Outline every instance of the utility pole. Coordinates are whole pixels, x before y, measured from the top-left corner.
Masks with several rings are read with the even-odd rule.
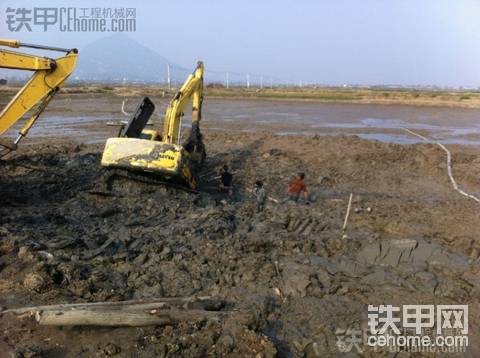
[[[246,76],[247,84],[246,82],[247,88],[250,88],[250,75],[248,72]]]
[[[167,64],[167,78],[168,88],[170,91],[171,87],[171,83],[170,72],[170,67],[168,63]]]
[[[226,87],[228,90],[229,86],[229,72],[226,72]]]

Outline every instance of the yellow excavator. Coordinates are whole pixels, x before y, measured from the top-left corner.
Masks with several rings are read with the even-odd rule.
[[[1,157],[16,149],[18,144],[22,138],[26,136],[31,128],[65,81],[70,75],[76,67],[77,57],[78,53],[77,49],[68,49],[23,43],[17,40],[0,39],[0,46],[14,48],[30,48],[42,50],[65,52],[65,56],[54,59],[0,49],[0,68],[35,71],[30,79],[0,113],[0,134],[1,136],[28,112],[33,109],[33,113],[19,132],[15,140],[11,142],[4,139],[0,141],[0,146],[4,148],[0,153]]]
[[[144,128],[153,112],[155,107],[148,97],[143,98],[128,123],[121,128],[118,137],[109,138],[106,143],[101,162],[103,167],[121,169],[142,174],[151,177],[159,178],[169,183],[174,182],[195,189],[199,185],[197,174],[206,157],[206,153],[200,130],[200,125],[203,96],[203,83],[204,67],[203,62],[199,62],[193,73],[189,75],[186,81],[170,102],[166,111],[162,136],[158,131]],[[185,108],[192,102],[192,127],[187,139],[181,144],[181,123]]]

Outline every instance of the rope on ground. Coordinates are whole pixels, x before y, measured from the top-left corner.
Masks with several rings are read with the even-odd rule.
[[[448,175],[453,187],[453,189],[462,195],[475,201],[479,203],[480,203],[480,199],[477,197],[471,194],[467,193],[458,187],[458,186],[453,176],[452,172],[451,157],[452,159],[451,153],[444,145],[438,142],[433,142],[436,144],[446,152],[447,156],[447,169]],[[427,138],[406,128],[400,128],[411,134],[425,141],[429,142],[431,141]]]

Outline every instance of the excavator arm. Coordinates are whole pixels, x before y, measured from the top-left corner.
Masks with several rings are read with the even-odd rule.
[[[1,136],[28,112],[35,108],[32,114],[20,131],[19,134],[12,144],[1,140],[0,145],[5,147],[10,151],[15,149],[20,140],[25,136],[65,81],[75,69],[76,65],[78,50],[74,49],[67,49],[22,43],[16,40],[8,40],[0,39],[0,46],[5,46],[13,48],[18,48],[22,47],[54,51],[66,52],[65,56],[54,59],[0,49],[0,68],[34,71],[33,75],[29,80],[19,91],[15,96],[0,113],[0,134]]]
[[[179,144],[181,119],[184,113],[185,108],[192,99],[192,130],[194,126],[198,128],[201,112],[201,107],[203,99],[203,80],[204,66],[202,62],[199,62],[194,72],[190,74],[185,82],[170,103],[166,111],[162,141],[165,143],[174,144]]]

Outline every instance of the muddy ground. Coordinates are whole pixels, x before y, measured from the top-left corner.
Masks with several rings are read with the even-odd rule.
[[[32,317],[1,316],[0,323],[2,356],[35,357],[169,357],[184,356],[319,357],[338,356],[335,330],[367,326],[367,304],[469,304],[470,336],[466,356],[480,356],[479,306],[480,288],[479,204],[454,193],[446,173],[445,153],[434,144],[401,145],[362,140],[352,136],[324,137],[276,136],[260,130],[255,133],[210,132],[206,137],[208,157],[199,194],[154,185],[117,180],[109,195],[98,195],[106,174],[99,164],[102,145],[43,140],[34,146],[26,145],[1,164],[0,249],[0,306],[7,308],[69,302],[114,301],[150,297],[217,296],[228,302],[224,310],[236,310],[227,320],[216,322],[197,321],[151,328],[62,328],[38,326]],[[454,173],[461,187],[473,193],[480,192],[479,147],[452,146]],[[284,203],[284,190],[293,173],[304,170],[311,193],[310,203]],[[264,212],[257,213],[247,192],[256,178],[264,178],[269,195],[281,202],[270,202]],[[234,170],[236,191],[232,199],[216,191],[218,173],[225,162]],[[342,228],[349,194],[354,193],[351,216],[344,236]],[[389,356],[366,349],[365,356]]]

